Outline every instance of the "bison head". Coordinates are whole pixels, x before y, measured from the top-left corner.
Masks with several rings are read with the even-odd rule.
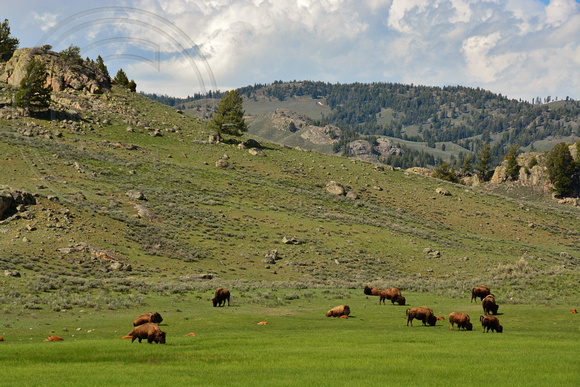
[[[437,321],[437,317],[433,315],[430,315],[427,320],[428,324],[431,326],[435,326]]]
[[[405,297],[401,296],[396,296],[396,298],[392,300],[394,305],[395,301],[396,302],[400,305],[404,305],[406,304],[406,300]]]
[[[151,322],[159,324],[160,323],[164,320],[158,312],[155,312],[151,317]]]
[[[502,325],[498,325],[497,330],[496,328],[497,332],[498,333],[502,333],[503,331],[503,327]]]
[[[468,322],[466,325],[466,330],[468,331],[472,331],[473,326],[471,322]]]
[[[218,302],[217,298],[213,298],[212,300],[214,308],[215,307],[216,307],[218,303]]]
[[[156,339],[160,344],[165,344],[166,342],[166,333],[161,331],[161,332],[158,333]]]
[[[499,305],[495,304],[497,305],[492,305],[490,309],[493,314],[496,315],[498,311],[499,307]]]

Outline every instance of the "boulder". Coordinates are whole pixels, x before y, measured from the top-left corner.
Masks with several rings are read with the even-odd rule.
[[[436,191],[439,194],[445,196],[451,196],[451,193],[449,191],[442,188],[437,188]]]
[[[221,169],[227,169],[231,168],[231,165],[226,160],[222,159],[218,159],[216,162],[215,166]]]
[[[329,181],[331,182],[327,183],[326,188],[327,192],[328,192],[335,195],[343,195],[343,197],[346,193],[345,189],[341,184],[334,181]]]
[[[249,153],[252,155],[256,156],[265,157],[266,155],[264,151],[258,148],[251,148],[250,150],[249,148]]]
[[[346,197],[350,199],[355,200],[359,198],[358,194],[354,191],[349,191],[346,195]]]
[[[129,199],[134,200],[146,200],[145,196],[142,192],[135,190],[131,190],[127,192],[126,191],[126,195]]]
[[[283,237],[282,242],[284,244],[288,244],[297,245],[301,244],[301,240],[300,242],[296,237]]]

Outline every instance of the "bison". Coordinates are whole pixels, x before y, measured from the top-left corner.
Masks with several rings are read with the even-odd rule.
[[[212,300],[213,304],[214,307],[218,306],[220,307],[225,305],[227,299],[228,307],[230,304],[230,293],[228,289],[219,287],[220,288],[217,288],[215,292],[214,297]]]
[[[499,320],[497,317],[493,316],[480,316],[480,320],[482,325],[482,331],[483,333],[488,332],[491,328],[492,332],[495,331],[498,333],[503,333],[503,328],[501,324],[500,326]],[[487,332],[486,330],[487,327]]]
[[[327,317],[335,317],[348,316],[350,313],[350,309],[348,305],[340,305],[328,311],[326,314]]]
[[[468,331],[472,331],[472,324],[470,321],[470,316],[464,313],[454,312],[449,314],[449,321],[451,326],[451,330],[455,329],[454,328],[454,324],[457,324],[457,326],[459,330],[463,329]]]
[[[472,288],[472,290],[471,303],[475,299],[476,301],[479,296],[482,301],[487,295],[491,294],[490,288],[486,286],[479,286]]]
[[[482,305],[485,317],[486,316],[490,314],[490,313],[496,315],[499,308],[495,301],[495,297],[491,294],[487,296],[482,300]]]
[[[158,312],[153,313],[149,312],[150,313],[146,313],[142,314],[135,319],[133,323],[134,326],[138,326],[147,323],[154,323],[158,324],[162,322],[163,318],[161,316]]]
[[[384,299],[391,300],[391,301],[394,306],[395,302],[396,302],[400,305],[405,305],[406,299],[401,294],[400,290],[396,288],[391,288],[383,290],[379,293],[380,297],[379,304],[382,302],[384,304]]]
[[[578,313],[577,309],[573,309],[568,312],[572,314]]]
[[[407,326],[409,326],[409,321],[413,327],[412,320],[417,319],[423,321],[423,325],[427,325],[427,323],[431,326],[435,326],[438,318],[434,314],[431,308],[427,307],[416,307],[406,310],[407,320]]]
[[[160,330],[159,326],[154,323],[147,323],[137,326],[127,335],[132,337],[131,343],[137,338],[141,344],[142,339],[146,339],[150,345],[153,342],[162,344],[166,344],[166,333]]]
[[[363,289],[364,294],[369,295],[376,296],[380,296],[381,292],[382,291],[374,287],[365,286],[364,291]]]

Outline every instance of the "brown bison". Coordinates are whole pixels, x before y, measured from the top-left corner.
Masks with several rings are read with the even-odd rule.
[[[486,286],[479,286],[472,288],[472,290],[471,303],[475,299],[476,301],[479,296],[482,301],[487,295],[491,294],[490,288]]]
[[[500,326],[499,320],[497,317],[493,316],[480,316],[480,320],[482,325],[482,333],[489,332],[490,328],[493,331],[491,332],[495,331],[498,333],[503,333],[503,328],[501,324]],[[487,327],[487,332],[486,330]]]
[[[218,306],[220,307],[225,305],[227,299],[228,307],[230,304],[230,293],[228,289],[219,287],[220,288],[217,288],[215,292],[214,297],[212,300],[213,304],[214,307]]]
[[[144,313],[139,316],[134,320],[133,325],[136,326],[141,325],[147,323],[154,323],[158,324],[162,322],[164,320],[158,312],[153,313],[149,312],[150,313]]]
[[[577,309],[573,309],[568,312],[572,314],[578,313]]]
[[[326,314],[327,317],[335,317],[348,316],[350,313],[350,309],[348,305],[340,305],[328,311]]]
[[[160,330],[159,326],[154,323],[146,323],[135,327],[127,336],[131,336],[132,338],[131,342],[138,338],[140,344],[143,339],[147,339],[148,343],[152,343],[153,342],[162,344],[166,344],[166,333]]]
[[[385,301],[383,300],[391,300],[392,304],[394,305],[396,301],[399,305],[405,305],[406,299],[401,294],[400,290],[396,288],[390,288],[388,289],[383,290],[379,292],[380,297],[379,304],[383,303],[384,305]]]
[[[4,341],[3,337],[1,335],[0,337],[0,341]]]
[[[59,341],[63,341],[65,340],[61,337],[55,336],[53,335],[49,335],[47,339],[43,341],[45,341],[46,342]]]
[[[376,296],[380,296],[381,292],[382,291],[374,287],[365,286],[364,291],[363,289],[364,294],[369,295]]]
[[[438,318],[434,314],[431,308],[427,307],[416,307],[406,310],[407,320],[407,326],[409,326],[409,321],[413,327],[412,320],[417,319],[422,321],[424,326],[428,324],[431,326],[435,326]]]
[[[482,300],[482,305],[485,317],[486,316],[490,314],[490,313],[496,315],[499,308],[495,301],[495,297],[491,294],[487,296]]]
[[[449,315],[449,321],[451,326],[451,330],[455,329],[454,328],[454,324],[457,324],[457,326],[459,330],[464,329],[462,330],[472,331],[473,326],[471,324],[469,315],[468,315],[464,313],[454,312]]]

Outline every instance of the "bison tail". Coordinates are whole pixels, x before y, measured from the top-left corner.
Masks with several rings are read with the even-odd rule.
[[[409,307],[406,311],[406,315],[408,318],[410,309]]]
[[[483,322],[484,316],[480,316],[480,322]]]

